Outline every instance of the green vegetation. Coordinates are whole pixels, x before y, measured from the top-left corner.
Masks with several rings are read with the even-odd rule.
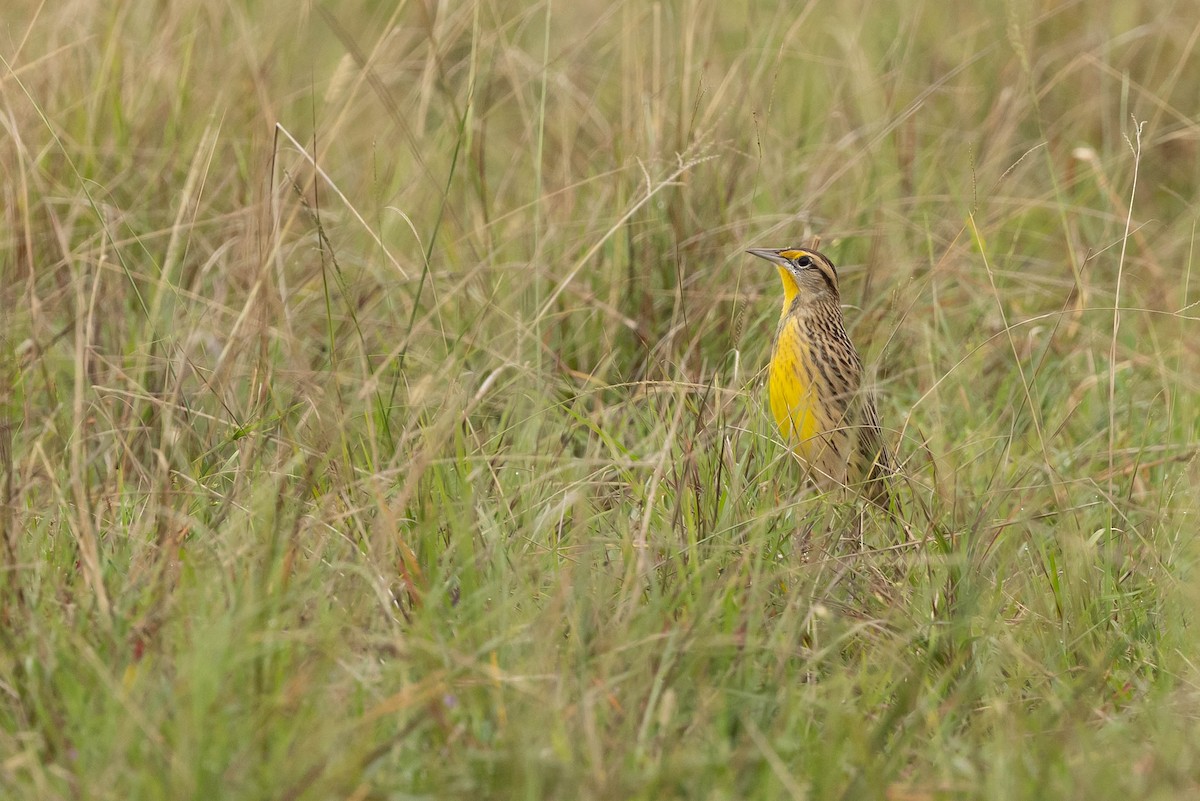
[[[1200,591],[1193,574],[1200,478],[1200,277],[1194,280],[1200,179],[1200,30],[1195,3],[973,3],[463,2],[13,2],[0,31],[0,788],[3,798],[523,799],[1172,799],[1200,794]],[[762,382],[780,296],[776,275],[742,248],[802,243],[815,236],[840,265],[849,327],[880,385],[883,422],[907,469],[902,522],[854,500],[806,492],[767,415]]]

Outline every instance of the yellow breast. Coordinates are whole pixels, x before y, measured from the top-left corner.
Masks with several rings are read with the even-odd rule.
[[[815,459],[814,451],[824,445],[816,438],[828,428],[827,416],[819,404],[818,389],[810,372],[809,346],[796,320],[785,320],[780,328],[769,368],[769,394],[771,410],[782,436],[805,462]]]

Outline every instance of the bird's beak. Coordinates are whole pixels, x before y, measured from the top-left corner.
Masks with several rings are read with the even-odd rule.
[[[746,252],[750,254],[769,261],[778,266],[787,268],[789,265],[787,259],[783,258],[778,250],[768,249],[756,249],[748,249]]]

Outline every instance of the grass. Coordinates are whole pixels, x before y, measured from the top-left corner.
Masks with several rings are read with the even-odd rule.
[[[1200,382],[1195,264],[1200,154],[1198,27],[1190,4],[852,3],[428,3],[20,3],[0,35],[0,277],[0,792],[19,798],[888,798],[1179,798],[1200,791],[1200,650],[1194,632]],[[741,251],[816,237],[841,266],[849,325],[881,388],[881,414],[906,468],[904,521],[804,488],[766,413],[762,377],[779,302],[775,276]]]

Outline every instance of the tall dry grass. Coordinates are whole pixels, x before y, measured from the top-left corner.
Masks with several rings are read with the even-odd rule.
[[[1194,281],[1200,33],[1193,4],[930,4],[505,3],[68,2],[9,7],[0,39],[0,272],[0,787],[11,797],[419,797],[1174,798],[1196,791],[1195,550],[1198,332]],[[816,237],[840,265],[851,328],[882,390],[882,416],[907,468],[903,521],[805,490],[763,410],[761,379],[779,300],[774,278],[740,251]]]

